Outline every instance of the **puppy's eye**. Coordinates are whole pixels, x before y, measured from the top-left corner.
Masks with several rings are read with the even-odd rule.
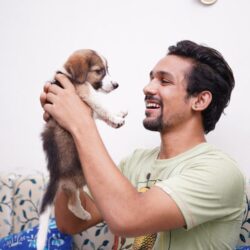
[[[102,69],[97,69],[99,70],[95,70],[96,74],[100,75],[104,73],[104,70]]]

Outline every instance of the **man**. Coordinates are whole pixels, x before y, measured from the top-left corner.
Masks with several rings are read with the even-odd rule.
[[[230,68],[219,52],[210,48],[198,45],[190,41],[181,41],[175,46],[171,46],[167,55],[158,62],[150,73],[150,81],[144,89],[146,108],[146,116],[143,122],[145,128],[160,132],[161,142],[160,147],[150,150],[137,150],[117,167],[112,160],[104,146],[88,106],[82,102],[76,94],[69,80],[61,74],[55,77],[61,82],[63,89],[55,85],[46,84],[40,99],[45,112],[43,119],[47,120],[51,115],[63,127],[70,132],[75,142],[92,199],[85,192],[81,193],[82,204],[92,215],[91,221],[83,221],[73,215],[67,208],[67,196],[63,193],[58,193],[55,204],[56,219],[58,226],[62,231],[74,234],[83,230],[101,221],[105,220],[112,232],[117,235],[127,237],[136,237],[147,235],[139,240],[143,246],[138,246],[138,238],[135,239],[133,249],[154,249],[167,249],[178,250],[233,249],[237,243],[244,206],[244,178],[237,165],[232,159],[206,142],[205,135],[216,127],[215,125],[229,101],[234,84],[234,78]],[[150,242],[147,247],[145,242]]]

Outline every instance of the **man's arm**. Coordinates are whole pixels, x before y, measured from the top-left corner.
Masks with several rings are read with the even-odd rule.
[[[55,214],[57,226],[61,232],[70,234],[74,234],[79,233],[101,222],[102,221],[102,217],[94,202],[89,196],[86,192],[82,191],[80,193],[80,197],[82,205],[91,215],[91,220],[87,221],[85,221],[77,217],[69,210],[67,205],[68,203],[68,198],[66,194],[62,191],[58,193],[57,194],[55,200]]]
[[[125,236],[137,236],[149,233],[164,231],[185,226],[185,220],[180,210],[174,201],[160,187],[154,187],[145,193],[139,193],[125,177],[121,173],[115,165],[106,150],[103,144],[95,124],[90,121],[89,125],[85,124],[84,129],[75,130],[72,134],[74,138],[83,168],[84,173],[90,190],[96,202],[97,207],[99,208],[105,220],[114,234]],[[88,141],[87,146],[83,141]]]
[[[113,233],[125,236],[136,236],[154,232],[164,231],[185,226],[185,220],[180,210],[174,201],[159,187],[154,187],[145,193],[138,193],[126,177],[121,174],[110,157],[102,141],[88,106],[81,101],[69,80],[64,75],[56,75],[57,79],[61,82],[63,89],[54,85],[49,86],[49,90],[46,98],[48,102],[44,106],[44,110],[50,114],[59,124],[70,132],[74,139],[87,183],[97,206],[103,218],[107,223]]]

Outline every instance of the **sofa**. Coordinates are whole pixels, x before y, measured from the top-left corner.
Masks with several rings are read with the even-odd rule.
[[[0,239],[35,227],[38,223],[38,213],[39,203],[43,194],[48,178],[46,174],[39,171],[32,171],[26,172],[22,170],[11,172],[2,172],[0,175]],[[120,238],[112,234],[105,223],[101,223],[81,233],[77,234],[72,237],[72,249],[77,250],[89,250],[98,249],[102,250],[121,249],[131,249],[131,241],[128,239]],[[246,196],[246,208],[239,236],[238,249],[243,249],[244,246],[250,245],[250,203]],[[250,196],[250,181],[247,179],[247,192]],[[250,248],[244,248],[245,249],[250,249]]]

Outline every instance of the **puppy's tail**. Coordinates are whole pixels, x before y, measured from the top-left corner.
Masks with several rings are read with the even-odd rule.
[[[56,193],[58,186],[57,180],[50,178],[50,180],[42,201],[41,208],[40,207],[39,226],[37,236],[37,250],[44,250],[44,249],[46,242],[49,224],[50,214],[51,214],[52,206]]]
[[[45,211],[41,214],[40,213],[39,222],[39,227],[37,235],[37,250],[44,250],[46,243],[48,230],[49,228],[49,220],[51,212],[51,205],[50,205],[46,207]]]

